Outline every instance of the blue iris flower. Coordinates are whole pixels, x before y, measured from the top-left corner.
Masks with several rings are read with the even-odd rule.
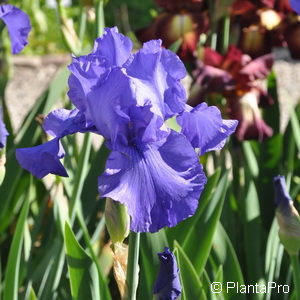
[[[166,246],[164,251],[158,254],[160,262],[160,268],[158,276],[154,286],[154,293],[157,297],[158,300],[176,300],[180,296],[181,292],[181,286],[179,278],[179,268],[178,270],[176,259],[173,253]]]
[[[131,218],[131,230],[138,232],[155,232],[165,226],[172,227],[182,220],[193,215],[197,209],[199,197],[206,183],[206,178],[194,148],[199,148],[201,154],[224,147],[227,137],[235,131],[237,120],[223,120],[217,107],[208,107],[205,103],[193,108],[186,104],[185,90],[180,81],[187,74],[184,65],[174,53],[161,47],[161,40],[155,40],[145,43],[141,49],[132,55],[132,42],[115,28],[106,28],[104,35],[96,40],[93,51],[88,55],[74,58],[70,66],[69,89],[68,95],[76,108],[72,111],[60,110],[50,113],[44,122],[44,129],[57,140],[70,133],[92,131],[103,136],[111,153],[107,161],[105,172],[99,177],[98,188],[102,197],[109,197],[126,205]],[[17,149],[17,159],[24,168],[35,174],[37,165],[39,167],[39,177],[48,173],[63,175],[57,163],[64,155],[56,149],[47,152],[55,163],[51,164],[41,159],[41,156],[29,156],[30,149]],[[180,132],[175,132],[166,126],[165,121],[175,116],[182,128]],[[39,163],[28,163],[27,160],[39,160]],[[45,172],[40,172],[43,165]],[[40,151],[35,146],[34,151]]]
[[[0,5],[0,19],[4,22],[7,27],[10,38],[12,45],[12,53],[15,54],[19,53],[25,46],[28,42],[27,41],[28,35],[31,29],[30,21],[28,15],[24,12],[18,8],[12,5],[6,4],[2,4],[4,5]]]
[[[0,150],[5,147],[7,138],[8,134],[9,135],[5,125],[2,118],[2,109],[0,106]]]

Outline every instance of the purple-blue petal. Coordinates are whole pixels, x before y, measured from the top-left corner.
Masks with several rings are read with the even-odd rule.
[[[87,96],[95,86],[106,78],[109,73],[111,69],[105,66],[105,59],[101,57],[96,57],[93,53],[88,55],[79,57],[77,58],[73,57],[73,62],[68,66],[72,74],[71,74],[68,81],[69,87],[68,95],[74,105],[81,111],[85,113],[87,121],[91,119],[89,110],[87,106]]]
[[[122,34],[119,33],[117,27],[110,28],[104,28],[104,34],[99,38],[95,40],[94,46],[93,53],[98,56],[105,58],[107,66],[117,66],[121,67],[129,58],[131,54],[132,48],[132,43],[130,39]]]
[[[214,106],[209,106],[205,103],[201,103],[196,107],[192,109],[191,107],[187,106],[187,110],[177,117],[178,124],[182,127],[182,132],[187,138],[191,143],[194,148],[200,148],[200,154],[202,155],[209,151],[216,150],[220,150],[224,145],[227,137],[233,133],[234,133],[238,123],[238,121],[234,120],[223,120],[220,112],[218,108]]]
[[[290,4],[292,8],[296,13],[297,11],[297,14],[300,14],[300,1],[298,0],[290,0]]]
[[[160,262],[160,267],[158,275],[154,285],[154,289],[153,291],[156,296],[158,300],[176,300],[180,295],[182,290],[179,278],[179,271],[176,260],[175,256],[166,246],[164,251],[158,254]]]
[[[7,137],[9,134],[4,123],[2,119],[2,109],[0,106],[0,151],[4,146],[5,148]]]
[[[82,112],[77,109],[70,110],[64,109],[57,109],[48,114],[44,121],[43,127],[47,134],[52,135],[50,136],[61,138],[68,135],[78,132],[82,132],[82,133],[90,131],[95,131],[95,127],[92,125],[87,123],[85,116]]]
[[[12,53],[15,54],[19,53],[27,44],[29,42],[27,41],[28,35],[31,29],[30,20],[27,14],[18,8],[12,5],[6,4],[0,6],[0,17],[6,25],[8,30],[12,46]]]
[[[48,142],[34,147],[28,148],[20,148],[16,150],[16,157],[19,163],[22,167],[30,172],[39,179],[51,173],[57,175],[61,176],[68,177],[67,173],[64,167],[60,161],[60,159],[64,157],[65,153],[59,139],[55,138]]]
[[[160,115],[165,119],[183,111],[185,106],[186,98],[185,90],[180,81],[186,74],[185,67],[178,57],[171,51],[161,48],[161,40],[153,40],[144,44],[142,49],[135,53],[132,58],[125,64],[126,72],[130,77],[136,88],[136,94],[138,105],[143,105],[148,101],[150,101],[155,114]]]
[[[128,147],[126,152],[122,153],[115,151],[111,153],[108,159],[105,172],[99,178],[99,191],[102,197],[109,197],[126,205],[131,218],[131,230],[138,232],[155,232],[166,226],[170,227],[174,226],[181,221],[193,215],[198,206],[199,198],[206,182],[206,178],[195,151],[185,137],[179,133],[171,132],[168,137],[164,142],[148,144],[144,149],[136,147]]]
[[[287,189],[285,180],[284,176],[279,175],[275,177],[274,176],[273,180],[275,195],[275,202],[276,206],[282,206],[280,207],[289,206],[292,201],[291,197],[288,192]]]
[[[137,105],[136,103],[132,88],[128,76],[125,75],[121,69],[113,69],[110,73],[106,80],[93,89],[88,95],[87,104],[91,115],[91,119],[100,133],[113,145],[117,143],[122,144],[127,144],[128,134],[129,117],[126,112],[129,106]]]

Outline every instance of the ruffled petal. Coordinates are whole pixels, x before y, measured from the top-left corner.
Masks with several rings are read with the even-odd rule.
[[[234,132],[239,122],[235,120],[222,120],[221,114],[218,108],[214,106],[210,106],[208,107],[206,103],[201,103],[196,107],[192,109],[187,106],[189,111],[184,111],[181,115],[177,117],[177,121],[182,128],[182,132],[187,138],[191,143],[194,148],[200,148],[200,154],[202,155],[209,151],[221,149],[224,146],[226,138]]]
[[[77,109],[70,110],[64,109],[57,109],[48,114],[44,121],[43,127],[46,132],[51,136],[61,138],[68,135],[78,132],[83,132],[94,131],[97,129],[93,125],[89,125],[86,121],[85,116],[82,112]]]
[[[30,172],[39,179],[49,174],[49,173],[61,176],[68,177],[67,173],[64,167],[61,163],[59,159],[63,158],[65,154],[64,150],[58,138],[54,139],[41,145],[29,148],[20,148],[16,150],[16,157],[19,163],[22,167]]]
[[[106,67],[104,58],[95,56],[93,53],[88,55],[79,57],[77,58],[73,57],[73,61],[68,67],[72,74],[70,76],[68,81],[69,87],[68,95],[72,102],[80,111],[84,112],[87,120],[91,119],[90,112],[87,105],[87,95],[91,92],[92,88],[104,81],[110,72],[111,68]]]
[[[169,248],[165,247],[164,251],[158,254],[160,262],[160,269],[155,283],[153,293],[160,299],[176,300],[180,295],[182,290],[179,278],[179,271],[176,260],[175,255],[171,252]]]
[[[89,93],[87,101],[88,105],[88,109],[90,112],[92,120],[99,132],[109,141],[114,145],[115,143],[123,144],[127,144],[129,117],[127,113],[128,107],[136,105],[134,94],[129,78],[123,73],[121,69],[113,69],[106,80],[100,84]]]
[[[127,153],[122,153],[115,151],[111,153],[107,161],[105,173],[99,177],[99,190],[102,197],[109,197],[126,205],[131,218],[131,229],[136,232],[155,232],[164,226],[173,227],[179,222],[193,215],[197,209],[199,197],[203,189],[206,182],[206,178],[193,148],[183,135],[175,132],[171,132],[167,139],[159,145],[157,144],[150,144],[143,149],[135,147],[128,148]]]
[[[12,45],[12,53],[15,54],[19,53],[27,44],[29,42],[27,41],[28,35],[31,29],[30,21],[28,15],[17,7],[7,4],[3,4],[5,5],[0,5],[0,18],[3,20],[7,27]]]
[[[186,100],[186,95],[185,90],[180,81],[186,74],[185,67],[178,57],[171,51],[161,48],[161,40],[153,40],[144,44],[142,49],[133,55],[133,57],[125,66],[127,72],[137,89],[136,93],[138,105],[144,105],[146,101],[150,101],[153,108],[153,112],[158,115],[168,118],[182,111],[183,111]]]
[[[0,106],[0,151],[1,149],[1,148],[5,147],[6,143],[7,137],[9,134],[4,123],[2,119],[2,109]]]
[[[99,38],[95,40],[93,52],[95,55],[104,57],[108,66],[118,66],[120,67],[127,61],[131,54],[132,48],[132,43],[130,39],[122,34],[119,33],[117,27],[110,28],[104,28],[104,34]]]

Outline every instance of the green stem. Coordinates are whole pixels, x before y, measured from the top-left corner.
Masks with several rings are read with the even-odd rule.
[[[128,300],[136,300],[136,295],[138,284],[139,275],[138,277],[139,268],[138,265],[139,256],[140,234],[141,233],[130,232],[129,239],[129,250],[128,257],[127,272],[126,281],[127,291],[125,299]]]
[[[298,254],[291,254],[290,257],[293,270],[294,284],[295,289],[296,293],[296,299],[300,299],[300,268]]]
[[[230,36],[230,18],[229,16],[225,16],[224,20],[224,24],[223,39],[223,54],[227,52],[229,44]]]
[[[103,34],[104,26],[105,28],[104,13],[104,1],[102,0],[98,0],[96,3],[96,31],[95,29],[96,37],[94,38],[97,38]]]
[[[80,196],[82,191],[85,178],[88,171],[89,166],[88,162],[90,155],[91,150],[92,140],[90,133],[86,133],[84,137],[83,145],[81,151],[77,168],[77,170],[74,181],[74,185],[72,193],[70,200],[70,217],[72,224],[76,214],[77,205],[79,204],[80,200]]]
[[[96,266],[97,272],[99,277],[100,285],[101,298],[104,299],[111,300],[111,297],[108,288],[108,284],[102,272],[99,264],[99,260],[95,252],[91,243],[91,238],[88,231],[84,218],[82,214],[82,210],[78,209],[76,213],[76,216],[83,234],[84,239],[90,254]]]

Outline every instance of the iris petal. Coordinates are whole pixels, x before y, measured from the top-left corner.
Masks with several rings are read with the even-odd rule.
[[[131,54],[132,48],[132,43],[130,39],[122,34],[119,33],[117,27],[110,28],[105,28],[103,36],[99,38],[95,41],[93,52],[98,56],[106,57],[107,65],[112,66],[118,66],[120,67],[127,61]]]
[[[177,121],[182,128],[182,132],[187,138],[191,143],[194,148],[200,148],[200,154],[202,155],[209,151],[221,149],[224,145],[227,137],[233,133],[237,127],[238,121],[234,120],[222,120],[221,114],[218,108],[214,106],[208,107],[206,103],[202,103],[193,109],[187,105],[187,110],[177,117]]]
[[[6,144],[7,137],[9,134],[4,123],[2,119],[2,109],[0,106],[0,151],[2,147],[3,148]]]
[[[44,121],[43,127],[46,132],[51,136],[60,138],[74,133],[79,132],[95,131],[95,127],[87,124],[84,114],[77,109],[70,110],[64,109],[55,110],[48,114]]]
[[[206,178],[194,150],[184,136],[178,133],[171,132],[167,139],[161,145],[155,144],[150,144],[144,149],[140,149],[132,147],[128,149],[127,153],[122,153],[115,151],[112,152],[107,162],[105,173],[99,177],[99,190],[102,197],[109,197],[126,205],[129,213],[132,219],[131,226],[132,230],[138,232],[155,232],[164,226],[173,227],[179,222],[193,215],[198,205],[199,196],[203,189],[206,182]]]
[[[67,173],[64,167],[61,163],[59,159],[63,158],[65,154],[64,150],[58,138],[54,139],[41,145],[29,148],[20,148],[16,150],[16,156],[19,163],[22,167],[30,172],[38,178],[41,178],[49,174],[49,173],[61,176],[68,177]]]
[[[178,57],[175,54],[168,50],[161,48],[161,40],[154,40],[144,44],[142,49],[133,55],[133,58],[125,64],[126,72],[131,78],[137,88],[137,101],[139,105],[144,105],[146,101],[150,101],[153,107],[153,111],[158,115],[162,115],[164,118],[168,118],[183,110],[186,100],[186,96],[184,88],[180,83],[180,80],[185,77],[186,73],[185,67]]]
[[[8,29],[9,34],[12,45],[12,53],[15,54],[19,53],[27,44],[29,42],[27,41],[28,35],[31,29],[30,21],[28,15],[24,12],[16,7],[8,4],[0,5],[0,17],[6,25]]]

